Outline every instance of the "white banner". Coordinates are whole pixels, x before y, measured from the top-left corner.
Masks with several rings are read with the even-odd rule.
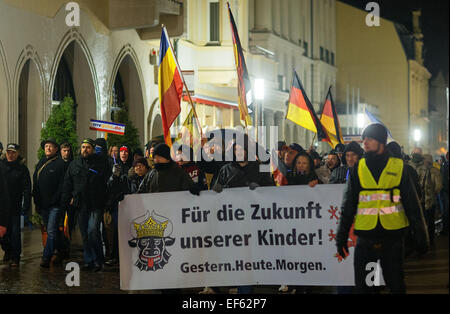
[[[353,261],[355,239],[352,235],[349,239],[350,256],[343,260],[336,256],[336,237],[344,185],[319,185],[313,188],[306,186],[260,187],[252,191],[248,188],[225,189],[221,194],[213,191],[202,191],[199,197],[186,192],[143,194],[126,196],[119,206],[120,289],[129,290],[182,288],[214,286],[267,285],[310,285],[343,286],[354,284]]]

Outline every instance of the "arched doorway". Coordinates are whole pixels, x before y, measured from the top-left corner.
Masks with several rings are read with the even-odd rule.
[[[74,103],[74,119],[76,123],[77,134],[80,139],[88,137],[96,139],[96,132],[89,130],[89,120],[97,118],[97,106],[95,88],[92,72],[86,56],[82,48],[76,41],[72,41],[65,49],[59,61],[52,91],[52,100],[53,104],[59,103],[67,96],[73,97]]]
[[[154,118],[152,126],[152,130],[151,134],[152,138],[153,138],[164,135],[163,134],[163,129],[161,116],[158,113]]]
[[[125,106],[128,108],[128,117],[139,132],[139,142],[143,145],[145,138],[145,119],[144,101],[141,82],[137,66],[130,54],[127,54],[122,60],[115,75],[112,96],[113,101],[111,111],[117,110]]]
[[[26,164],[31,170],[37,162],[37,154],[40,144],[40,131],[42,127],[43,115],[43,91],[38,68],[32,59],[28,59],[22,68],[19,79],[18,94],[18,127],[19,125],[18,143],[20,146],[21,154],[26,160]]]

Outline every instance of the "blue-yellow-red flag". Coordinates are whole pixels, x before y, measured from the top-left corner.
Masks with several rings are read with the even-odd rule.
[[[159,89],[159,96],[162,122],[165,141],[167,145],[172,146],[172,142],[170,132],[170,128],[173,123],[181,111],[181,105],[180,105],[183,89],[183,83],[180,70],[170,43],[166,29],[163,27],[160,44],[159,65],[158,77]]]

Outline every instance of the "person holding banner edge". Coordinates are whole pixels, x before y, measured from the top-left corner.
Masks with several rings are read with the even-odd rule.
[[[349,255],[347,243],[350,229],[354,221],[354,233],[358,236],[354,259],[354,266],[356,293],[373,293],[377,283],[367,284],[369,272],[365,269],[370,262],[376,263],[380,258],[386,284],[391,293],[406,293],[403,270],[404,254],[404,246],[403,239],[408,226],[417,229],[421,236],[416,239],[421,250],[427,250],[426,235],[420,228],[420,214],[418,204],[416,204],[408,174],[402,160],[391,156],[386,148],[387,138],[387,129],[381,124],[373,123],[366,127],[362,134],[365,154],[361,160],[351,169],[343,197],[340,221],[336,241],[338,254],[344,258]]]

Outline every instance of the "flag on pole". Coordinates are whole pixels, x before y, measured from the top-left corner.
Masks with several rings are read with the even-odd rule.
[[[322,111],[320,120],[330,140],[328,143],[334,148],[339,143],[343,144],[344,143],[338,117],[331,93],[331,86],[330,86]]]
[[[227,2],[232,34],[234,52],[238,78],[238,91],[240,118],[244,122],[246,126],[252,125],[250,116],[248,112],[248,107],[253,105],[253,96],[251,84],[248,73],[237,29],[230,7],[229,3]]]
[[[174,53],[171,47],[169,38],[165,27],[163,26],[160,44],[158,80],[159,88],[159,95],[161,114],[164,136],[165,141],[167,145],[172,146],[172,142],[170,132],[170,128],[173,123],[181,111],[181,105],[180,105],[183,89],[183,82],[181,76],[181,72],[176,61]]]
[[[193,108],[192,108],[186,118],[182,125],[181,131],[175,141],[176,142],[180,141],[184,144],[192,147],[194,154],[194,158],[200,152],[201,146],[201,141],[202,137],[201,128],[200,124],[198,120],[195,116]]]
[[[388,142],[395,141],[393,138],[391,133],[384,123],[382,122],[378,119],[371,113],[366,109],[368,108],[364,108],[364,127],[372,123],[377,123],[381,124],[386,127],[386,128],[388,135]]]
[[[280,159],[276,153],[274,149],[272,150],[271,163],[271,170],[274,181],[276,185],[277,186],[281,186],[288,185],[287,174],[287,168],[285,164]]]
[[[307,96],[295,70],[294,69],[293,80],[293,84],[290,92],[290,96],[288,108],[286,118],[287,119],[311,131],[317,133],[319,141],[329,141],[327,134],[322,125],[314,110],[314,108]]]

